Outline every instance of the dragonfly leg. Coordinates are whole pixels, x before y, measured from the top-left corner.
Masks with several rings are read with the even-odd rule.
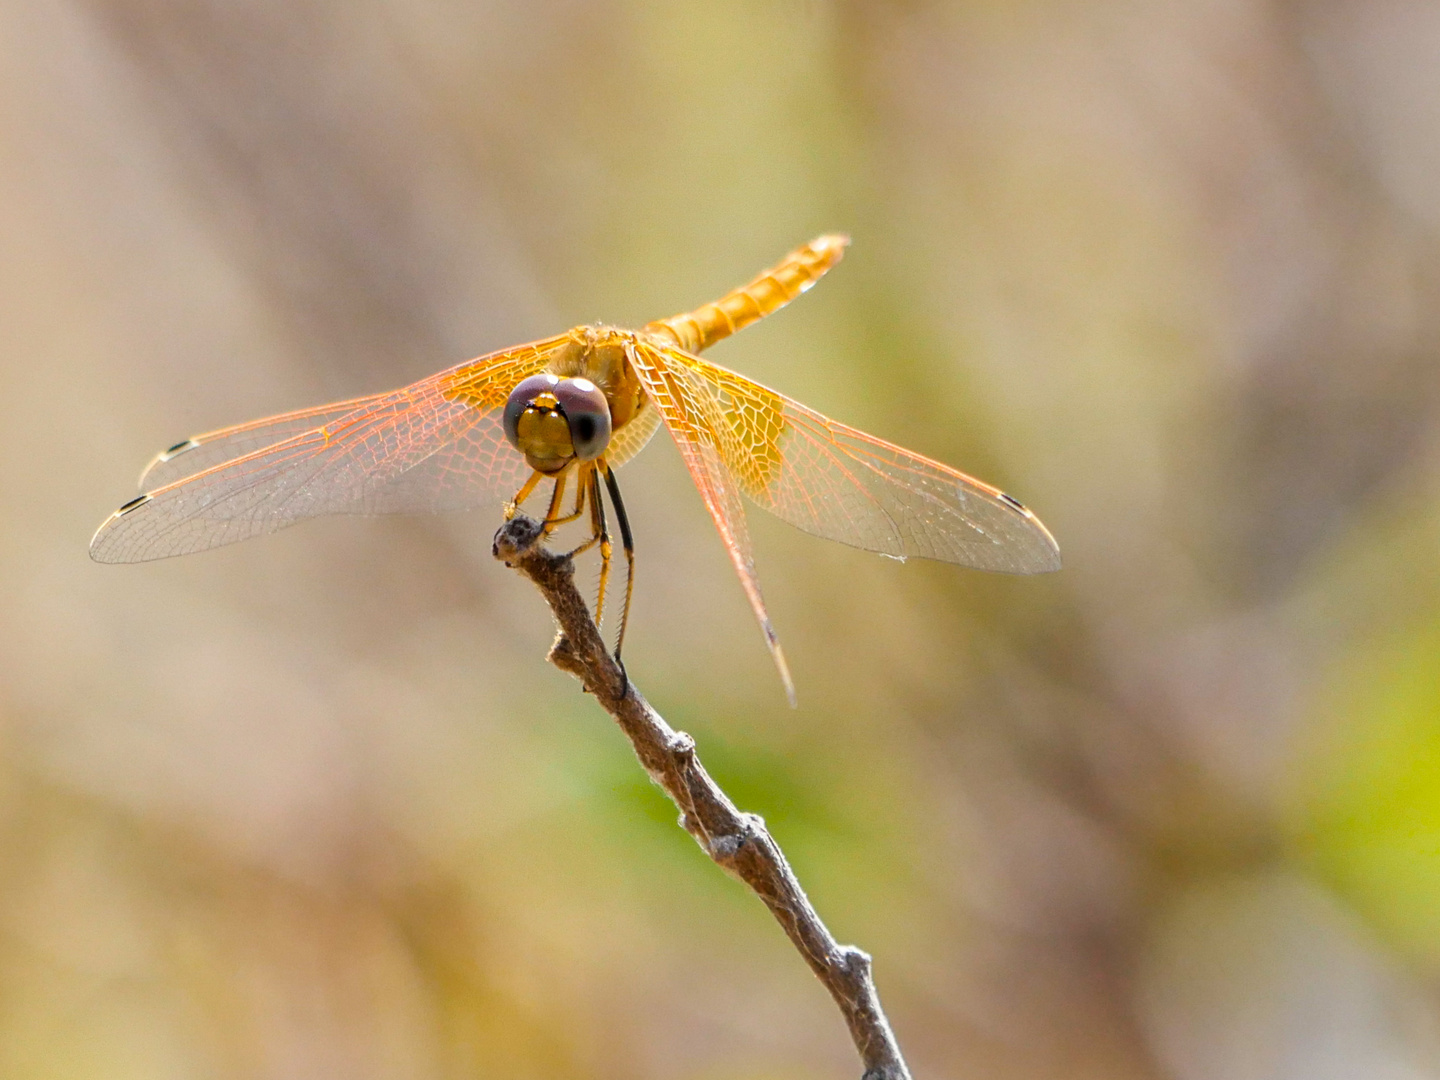
[[[532,493],[543,477],[542,473],[536,470],[524,484],[513,499],[505,506],[504,517],[506,521],[512,520],[518,511],[519,507]]]
[[[601,555],[601,568],[595,615],[597,628],[602,621],[612,552],[611,541],[606,522],[603,502],[601,496],[597,472],[592,468],[588,468],[581,477],[581,491],[586,493],[590,508],[592,533],[590,538],[568,553],[567,557],[572,559],[599,544]]]
[[[594,484],[594,472],[587,470],[581,477],[581,491],[590,507],[591,523],[591,537],[566,554],[568,558],[573,558],[586,552],[607,538],[604,530],[603,507],[600,509],[598,518],[593,498]]]
[[[551,530],[565,524],[575,521],[583,514],[586,503],[587,491],[587,479],[583,470],[579,481],[577,485],[575,502],[573,511],[564,517],[548,519],[547,524]]]
[[[604,510],[603,500],[600,489],[598,471],[592,471],[589,476],[591,491],[592,524],[599,537],[599,543],[601,558],[601,566],[596,608],[596,623],[598,628],[603,617],[604,606],[612,556],[612,545]]]
[[[559,525],[564,523],[558,516],[568,478],[568,469],[556,475],[550,504],[542,525],[542,537],[547,536]]]
[[[606,485],[615,509],[627,564],[626,592],[614,656],[624,673],[624,666],[620,659],[633,594],[634,576],[634,547],[631,529],[613,470],[603,460],[598,467],[604,471]]]

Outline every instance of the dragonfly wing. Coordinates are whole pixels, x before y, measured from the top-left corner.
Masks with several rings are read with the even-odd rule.
[[[661,425],[661,418],[656,408],[648,400],[643,402],[638,412],[626,425],[615,431],[605,453],[606,461],[613,467],[617,467],[634,457],[645,447]]]
[[[654,409],[673,438],[722,539],[764,635],[792,705],[795,701],[794,686],[780,644],[764,603],[755,568],[739,483],[728,468],[723,444],[728,427],[720,401],[709,384],[684,364],[674,363],[669,352],[638,341],[630,358]]]
[[[213,443],[201,440],[178,460],[216,444],[240,447],[267,432],[279,440],[176,479],[126,504],[101,526],[91,543],[91,556],[100,562],[136,562],[199,551],[275,531],[301,520],[325,514],[462,509],[509,498],[527,475],[524,460],[506,441],[498,414],[511,388],[523,378],[543,368],[568,339],[558,338],[484,357],[393,392],[357,400],[337,416],[338,405],[218,432]],[[323,423],[289,435],[301,415],[324,419]]]
[[[674,359],[711,388],[728,424],[722,447],[728,467],[752,501],[803,530],[853,546],[899,558],[924,557],[999,572],[1036,573],[1060,568],[1059,547],[1039,519],[1010,495],[947,466],[840,423],[736,373],[683,352]]]
[[[191,437],[170,447],[151,460],[140,477],[139,486],[141,492],[150,492],[220,464],[246,455],[335,422],[349,414],[381,400],[386,395],[380,394],[283,414]]]

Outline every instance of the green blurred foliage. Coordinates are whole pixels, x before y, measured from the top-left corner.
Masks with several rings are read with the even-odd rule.
[[[1298,839],[1305,862],[1409,955],[1431,966],[1440,960],[1435,930],[1440,923],[1440,661],[1440,624],[1393,630],[1358,645],[1329,677],[1324,690],[1324,736],[1306,764]]]

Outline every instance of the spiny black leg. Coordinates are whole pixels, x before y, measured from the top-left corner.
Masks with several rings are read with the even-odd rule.
[[[615,659],[624,675],[624,666],[620,655],[627,626],[634,584],[634,547],[633,538],[627,516],[613,469],[607,463],[600,466],[604,469],[606,486],[615,509],[623,546],[627,561],[627,575],[626,592],[617,642],[614,652]]]

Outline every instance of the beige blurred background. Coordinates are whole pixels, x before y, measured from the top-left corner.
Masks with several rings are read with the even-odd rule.
[[[745,807],[765,815],[837,935],[874,952],[879,986],[916,1076],[1031,1080],[1419,1080],[1440,1074],[1440,6],[1420,0],[645,3],[440,0],[0,0],[0,1078],[820,1078],[859,1074],[838,1013],[757,902],[703,859],[606,717],[543,659],[551,624],[536,596],[488,555],[495,516],[324,520],[197,557],[124,568],[91,565],[85,544],[155,451],[194,431],[401,384],[480,353],[596,319],[631,325],[705,302],[822,230],[854,235],[847,261],[800,303],[715,349],[714,357],[836,416],[999,483],[1035,507],[1062,543],[1065,571],[1031,580],[869,557],[753,515],[760,573],[799,688],[791,712],[699,499],[664,436],[622,474],[642,556],[627,658],[632,675]]]

